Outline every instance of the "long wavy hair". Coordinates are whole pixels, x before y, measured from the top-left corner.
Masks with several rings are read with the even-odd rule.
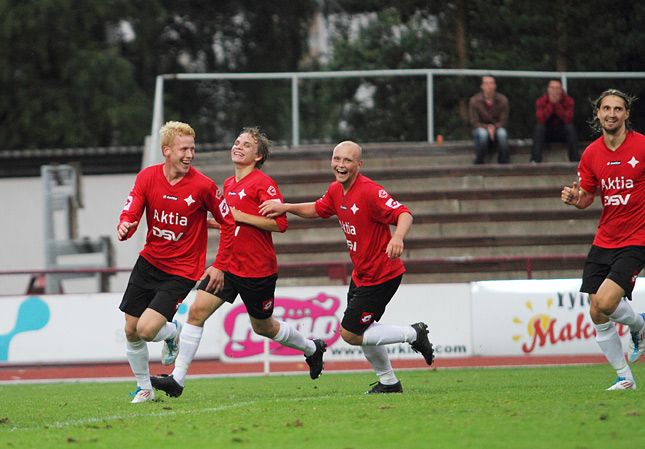
[[[625,109],[630,112],[633,103],[638,99],[634,96],[631,96],[617,89],[608,89],[601,93],[595,100],[591,100],[591,104],[593,109],[593,114],[591,118],[588,122],[593,131],[597,133],[602,133],[602,127],[598,118],[597,114],[601,104],[604,99],[609,96],[616,96],[620,98],[624,101]],[[629,118],[625,122],[625,126],[628,131],[632,131],[632,125]]]

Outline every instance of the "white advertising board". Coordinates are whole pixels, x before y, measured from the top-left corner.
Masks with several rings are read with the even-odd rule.
[[[547,280],[487,281],[472,284],[472,303],[474,354],[484,356],[535,355],[566,355],[601,354],[600,350],[595,340],[594,328],[589,316],[588,295],[579,292],[581,280],[576,279]],[[637,285],[632,306],[639,312],[645,311],[645,288]],[[623,326],[617,326],[626,349],[630,331]]]
[[[0,363],[26,364],[33,363],[57,363],[125,360],[124,318],[118,307],[121,300],[121,293],[2,297],[3,313],[0,319]],[[455,357],[472,355],[472,341],[470,325],[470,288],[468,284],[435,284],[431,285],[402,285],[390,304],[381,320],[382,324],[407,325],[419,321],[425,321],[430,327],[430,339],[434,344],[439,357]],[[325,360],[359,360],[363,358],[360,349],[346,344],[336,333],[345,308],[347,287],[342,286],[324,287],[286,287],[277,289],[274,316],[290,322],[309,338],[315,337],[324,338],[329,345]],[[207,321],[202,341],[197,353],[198,358],[219,357],[233,361],[257,361],[263,358],[264,339],[252,333],[249,318],[240,298],[232,305],[225,304]],[[282,347],[271,341],[272,360],[293,360],[302,358],[302,353]],[[409,344],[389,345],[392,358],[417,358],[422,356],[411,351]],[[179,309],[176,318],[185,323],[188,309],[195,295],[194,290]],[[158,360],[162,343],[148,344],[151,360]],[[450,320],[451,316],[458,316],[459,323]]]

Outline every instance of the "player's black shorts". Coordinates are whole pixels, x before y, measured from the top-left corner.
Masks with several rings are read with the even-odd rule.
[[[278,276],[277,274],[259,278],[248,278],[237,276],[230,273],[224,272],[224,288],[215,295],[225,302],[233,303],[239,294],[250,316],[257,319],[266,319],[272,316],[274,307],[274,300],[276,284]],[[209,276],[199,284],[197,288],[209,292],[205,289],[209,280]]]
[[[403,276],[402,274],[379,285],[357,287],[353,281],[350,284],[347,296],[347,305],[341,325],[345,329],[357,335],[362,335],[369,326],[374,322],[378,322],[385,311],[386,307],[398,289]]]
[[[580,291],[586,293],[595,294],[605,279],[610,279],[620,286],[625,292],[625,296],[631,300],[631,296],[638,275],[645,265],[645,246],[629,246],[621,248],[609,249],[603,248],[596,246],[592,246],[588,254],[584,268],[582,285]]]
[[[172,320],[179,306],[195,285],[195,281],[180,276],[168,274],[154,266],[140,255],[133,268],[121,303],[119,307],[122,312],[139,318],[146,308],[150,308],[164,315],[168,321]]]

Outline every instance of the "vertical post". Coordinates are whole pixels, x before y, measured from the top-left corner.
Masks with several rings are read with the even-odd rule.
[[[563,73],[561,76],[561,83],[562,87],[565,92],[568,92],[567,85],[567,79],[566,74]]]
[[[530,258],[527,258],[526,261],[526,265],[527,279],[532,279],[532,263]]]
[[[264,338],[264,349],[263,353],[264,363],[264,375],[268,376],[269,374],[270,376],[270,342],[269,338]]]
[[[293,74],[291,80],[292,111],[292,143],[294,147],[298,147],[300,145],[299,118],[299,92],[298,79],[297,74]]]
[[[427,76],[427,93],[426,91],[427,99],[427,139],[428,143],[434,143],[434,108],[433,93],[434,89],[433,84],[433,76],[432,72],[428,72],[426,76]]]
[[[158,75],[156,78],[155,94],[153,110],[153,117],[151,129],[151,133],[148,146],[147,144],[144,149],[144,156],[142,160],[142,168],[144,168],[161,162],[161,156],[159,136],[159,131],[163,122],[163,101],[164,79],[162,75]]]

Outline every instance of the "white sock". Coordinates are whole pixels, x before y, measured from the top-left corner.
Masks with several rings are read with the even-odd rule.
[[[608,361],[620,377],[625,377],[633,380],[633,376],[624,355],[621,341],[615,326],[612,321],[606,323],[597,325],[593,324],[596,331],[596,338],[597,342]]]
[[[365,356],[379,378],[379,382],[385,385],[391,385],[396,384],[398,380],[395,375],[388,356],[386,348],[382,346],[364,346],[362,349]]]
[[[629,326],[631,332],[638,332],[642,330],[645,325],[645,320],[640,314],[636,313],[629,303],[623,298],[619,303],[617,308],[612,314],[608,316],[612,321],[628,326]]]
[[[412,342],[416,339],[416,331],[410,326],[399,326],[385,325],[373,322],[363,334],[363,339],[362,346],[377,346],[395,343]]]
[[[184,386],[185,378],[189,367],[198,349],[203,333],[203,327],[196,326],[186,323],[183,327],[180,336],[181,343],[172,375],[179,385]]]
[[[126,355],[132,371],[136,378],[138,387],[142,389],[152,389],[149,370],[149,356],[147,344],[144,340],[140,340],[135,342],[126,341]]]
[[[162,328],[159,331],[152,341],[157,342],[166,340],[170,340],[176,336],[177,326],[172,322],[166,322]]]
[[[283,321],[278,321],[280,328],[278,332],[272,340],[286,347],[302,351],[306,356],[310,356],[315,353],[316,349],[315,343],[311,340],[307,339],[294,327],[288,323]]]

